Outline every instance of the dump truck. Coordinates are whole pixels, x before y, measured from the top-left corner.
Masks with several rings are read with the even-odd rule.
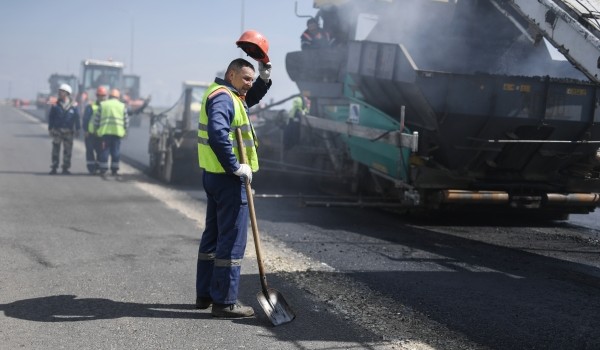
[[[148,145],[149,163],[149,173],[154,177],[166,183],[175,184],[189,184],[198,183],[202,173],[198,163],[197,146],[197,136],[198,118],[204,93],[208,87],[209,83],[194,81],[183,81],[182,86],[182,92],[177,102],[171,107],[166,110],[155,113],[154,111],[150,113],[150,136]]]
[[[309,112],[301,114],[301,133],[297,144],[286,150],[261,150],[274,156],[267,159],[261,156],[261,168],[282,171],[296,170],[316,176],[346,184],[348,190],[363,199],[356,201],[306,201],[310,205],[370,205],[364,198],[374,198],[372,205],[400,207],[408,211],[480,210],[519,213],[551,219],[566,219],[570,213],[589,213],[598,206],[600,199],[600,92],[599,88],[600,50],[596,13],[582,9],[576,1],[526,0],[368,1],[349,0],[345,1],[316,1],[317,17],[325,29],[331,32],[337,45],[330,48],[289,52],[286,57],[286,71],[310,103]],[[564,59],[554,59],[555,51],[563,52]]]

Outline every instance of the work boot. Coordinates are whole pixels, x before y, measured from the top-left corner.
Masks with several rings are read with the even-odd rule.
[[[62,172],[63,175],[71,175],[71,172],[67,169],[63,169]]]
[[[196,303],[195,308],[203,310],[206,309],[211,306],[212,302],[212,298],[208,297],[197,297],[196,299]]]
[[[121,181],[122,179],[122,178],[119,172],[117,171],[112,171],[112,175],[115,179],[116,180]]]
[[[212,316],[222,318],[239,318],[250,317],[254,315],[254,311],[252,307],[243,305],[239,303],[234,304],[213,304],[212,309]]]
[[[49,173],[50,175],[54,175],[58,173],[57,172],[56,168],[52,168],[50,172]]]

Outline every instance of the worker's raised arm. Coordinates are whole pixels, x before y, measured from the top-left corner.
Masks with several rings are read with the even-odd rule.
[[[263,79],[259,78],[253,83],[252,88],[247,92],[245,100],[247,105],[249,108],[259,103],[261,99],[265,96],[272,84],[271,78],[267,84]]]

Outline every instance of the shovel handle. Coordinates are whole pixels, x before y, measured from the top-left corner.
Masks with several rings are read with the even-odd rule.
[[[268,287],[263,263],[261,246],[254,205],[251,184],[246,177],[245,182],[248,206],[251,224],[257,259],[260,279],[263,293],[268,297]],[[248,164],[247,156],[245,152],[245,149],[242,138],[242,133],[240,128],[236,128],[236,138],[239,154],[241,159],[241,163]]]

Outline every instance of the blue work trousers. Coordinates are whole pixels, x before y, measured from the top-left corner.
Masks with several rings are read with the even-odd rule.
[[[247,233],[249,216],[245,184],[241,177],[227,174],[218,174],[203,172],[203,183],[207,196],[207,203],[205,229],[200,242],[197,266],[197,278],[196,283],[197,297],[206,298],[210,297],[216,304],[233,304],[237,302],[241,268],[241,262],[244,256],[247,240]]]
[[[100,147],[99,162],[100,173],[105,173],[109,167],[109,163],[108,159],[110,154],[110,168],[113,173],[116,173],[119,169],[120,154],[120,150],[121,138],[115,135],[105,135],[101,137]]]
[[[98,162],[99,160],[99,152],[98,148],[99,144],[98,137],[95,135],[89,134],[85,137],[86,159],[86,165],[89,172],[92,173],[96,172],[99,168]]]

